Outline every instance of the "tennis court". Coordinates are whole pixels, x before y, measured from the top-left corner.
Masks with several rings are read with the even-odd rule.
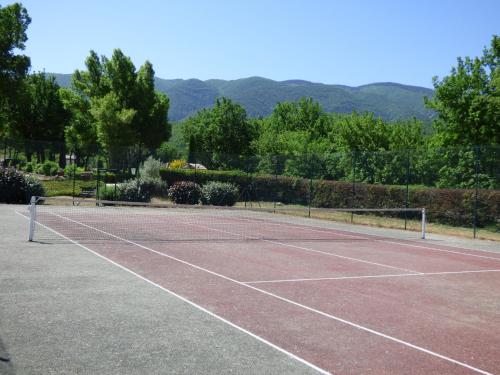
[[[321,373],[442,373],[474,373],[491,374],[500,372],[500,252],[445,245],[437,241],[419,239],[419,234],[394,237],[391,231],[376,231],[371,234],[320,220],[286,215],[270,210],[168,208],[126,205],[58,205],[46,203],[36,207],[33,235],[34,245],[70,243],[101,258],[170,295],[180,298],[267,346],[269,351],[278,351],[311,370]],[[29,210],[20,207],[17,214],[29,218]]]

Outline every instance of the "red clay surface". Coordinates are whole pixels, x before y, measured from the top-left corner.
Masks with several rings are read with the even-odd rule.
[[[247,226],[232,226],[230,218],[220,221],[200,220],[197,224],[204,234],[221,231],[233,241],[206,242],[200,241],[151,241],[146,238],[156,236],[156,228],[144,227],[142,239],[131,233],[129,242],[107,235],[101,231],[127,238],[116,223],[94,217],[86,218],[67,215],[60,220],[49,218],[44,222],[55,230],[72,239],[79,239],[79,233],[64,220],[69,218],[89,226],[82,230],[95,233],[95,239],[78,242],[101,255],[174,292],[284,349],[329,372],[359,374],[411,373],[424,374],[500,373],[500,264],[500,254],[377,237],[296,225],[273,225],[279,229],[258,228],[256,220],[246,220]],[[267,231],[270,238],[283,238],[278,240],[234,241],[237,236],[250,236],[253,230],[258,237]],[[181,232],[189,226],[181,221],[175,228]],[[329,278],[330,280],[295,280]]]

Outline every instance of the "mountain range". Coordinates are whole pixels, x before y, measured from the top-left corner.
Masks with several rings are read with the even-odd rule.
[[[303,97],[310,97],[319,102],[327,112],[349,113],[353,111],[364,112],[372,112],[386,120],[394,120],[411,118],[415,117],[426,122],[430,121],[435,114],[424,106],[423,96],[433,96],[433,90],[424,87],[412,86],[395,83],[376,83],[353,87],[341,85],[331,85],[299,80],[276,81],[260,77],[253,77],[234,80],[211,79],[204,81],[197,79],[164,79],[156,77],[155,82],[156,89],[166,94],[170,99],[169,120],[174,121],[182,120],[194,114],[201,109],[212,106],[217,98],[227,97],[240,104],[246,109],[248,116],[253,118],[269,116],[277,102],[296,101]],[[71,74],[64,74],[48,73],[55,76],[59,85],[66,87],[70,86]]]

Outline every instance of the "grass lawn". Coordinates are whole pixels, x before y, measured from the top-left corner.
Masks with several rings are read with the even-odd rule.
[[[69,179],[57,180],[45,180],[41,181],[45,189],[45,193],[47,197],[62,196],[73,196],[73,179]],[[96,185],[96,180],[83,180],[75,179],[75,196],[80,195],[82,188],[95,189]]]

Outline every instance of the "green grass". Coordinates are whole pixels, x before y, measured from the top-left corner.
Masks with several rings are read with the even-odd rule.
[[[73,179],[65,179],[63,180],[47,180],[41,181],[45,189],[45,193],[47,197],[62,196],[73,196]],[[96,184],[96,180],[81,180],[77,179],[75,182],[75,196],[80,195],[83,188],[95,189]]]

